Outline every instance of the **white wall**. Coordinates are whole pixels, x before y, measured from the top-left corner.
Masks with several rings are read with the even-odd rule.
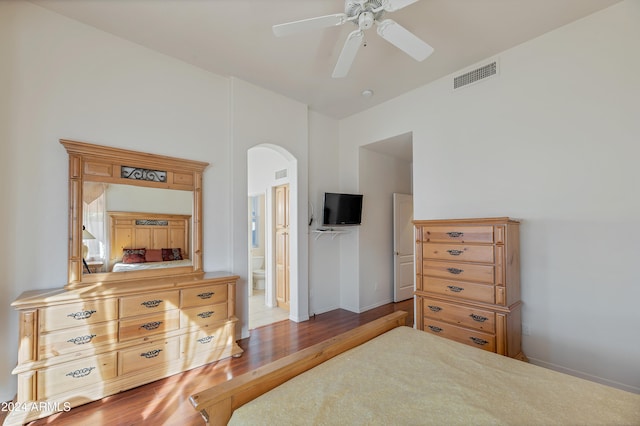
[[[154,213],[174,214],[193,215],[193,191],[187,191],[144,187],[129,185],[113,184],[109,184],[106,189],[105,194],[107,211],[153,212]]]
[[[394,269],[393,242],[393,192],[410,194],[412,189],[412,180],[411,162],[373,151],[366,148],[359,149],[360,167],[360,191],[363,195],[363,202],[362,223],[359,230],[359,244],[361,261],[359,265],[359,312],[367,310],[393,301]],[[351,283],[342,283],[343,286]]]
[[[248,195],[264,194],[268,189],[276,184],[275,172],[282,170],[287,169],[288,164],[285,158],[280,154],[270,148],[258,146],[248,150],[247,156],[248,168]]]
[[[338,166],[338,121],[310,110],[309,117],[309,200],[313,208],[314,221],[309,228],[316,229],[322,226],[323,197],[325,192],[339,192],[340,186],[337,170]],[[340,278],[339,274],[340,258],[340,236],[333,239],[326,235],[311,234],[309,238],[309,283],[310,313],[317,314],[340,308]]]
[[[500,54],[500,76],[453,92],[451,75],[340,123],[341,156],[351,163],[342,165],[343,172],[356,164],[358,146],[413,130],[414,162],[414,210],[416,219],[503,216],[522,218],[521,235],[523,320],[532,334],[524,337],[524,353],[535,363],[640,392],[640,338],[640,314],[636,306],[640,297],[640,275],[635,265],[639,255],[640,227],[636,224],[640,215],[639,180],[637,167],[640,150],[640,110],[638,102],[640,98],[640,1],[628,0]],[[348,184],[358,187],[357,178],[350,175]]]

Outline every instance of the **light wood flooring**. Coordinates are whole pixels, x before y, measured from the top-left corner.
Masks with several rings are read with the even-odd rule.
[[[190,395],[297,351],[397,310],[404,310],[410,313],[406,324],[413,324],[413,299],[402,302],[389,304],[358,314],[339,309],[315,316],[308,321],[297,323],[286,320],[252,330],[249,338],[240,340],[239,344],[245,351],[240,358],[230,358],[216,362],[106,398],[74,408],[69,412],[61,413],[30,423],[30,425],[112,426],[119,425],[174,425],[179,426],[204,424],[199,414],[193,409],[188,400]],[[0,424],[3,419],[0,414]]]

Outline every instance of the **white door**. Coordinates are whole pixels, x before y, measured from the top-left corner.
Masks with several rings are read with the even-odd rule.
[[[394,303],[412,298],[414,289],[414,229],[412,221],[413,219],[413,195],[405,194],[393,193],[393,218],[394,224],[393,228],[394,262]]]

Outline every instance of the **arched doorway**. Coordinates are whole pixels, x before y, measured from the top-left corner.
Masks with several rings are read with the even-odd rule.
[[[283,229],[277,213],[286,208],[287,218],[296,218],[298,199],[297,159],[284,148],[271,144],[260,144],[249,149],[247,153],[248,239],[248,289],[247,293],[249,310],[248,317],[248,329],[289,318],[296,318],[298,303],[298,230],[297,221],[288,219],[286,231],[286,243],[285,247],[287,255],[286,274],[289,299],[289,306],[284,306],[279,296],[278,287],[283,285],[282,244]],[[287,188],[287,196],[282,198],[282,188]]]

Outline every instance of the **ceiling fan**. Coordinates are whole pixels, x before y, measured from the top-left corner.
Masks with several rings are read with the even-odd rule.
[[[386,12],[394,12],[418,1],[419,0],[345,0],[345,12],[275,25],[272,28],[275,35],[279,37],[295,34],[300,32],[342,25],[348,22],[355,24],[358,28],[349,34],[341,52],[332,74],[332,78],[341,78],[346,76],[364,39],[364,31],[376,24],[378,34],[383,38],[418,61],[424,60],[434,51],[432,47],[391,19],[380,20]]]

